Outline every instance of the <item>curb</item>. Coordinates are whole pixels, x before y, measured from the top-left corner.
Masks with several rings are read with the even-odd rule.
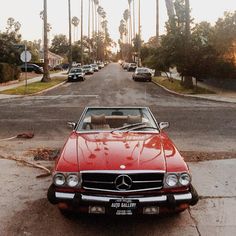
[[[203,97],[200,95],[196,95],[184,94],[178,93],[167,88],[165,86],[161,85],[157,82],[152,80],[152,84],[153,83],[158,86],[165,90],[166,91],[170,93],[178,96],[187,97],[201,99],[212,101],[218,102],[222,102],[235,104],[236,102],[234,101],[229,101],[221,100],[214,98],[207,97]]]
[[[54,86],[44,90],[40,91],[36,93],[26,95],[22,95],[25,97],[29,96],[33,96],[41,94],[45,92],[47,92],[61,86],[67,82],[67,80],[64,81]]]
[[[0,100],[3,99],[7,99],[18,98],[22,98],[31,96],[35,96],[43,93],[54,89],[58,87],[59,87],[67,82],[67,80],[64,81],[54,86],[44,90],[40,91],[36,93],[25,95],[7,95],[5,96],[7,97],[3,97],[1,98],[1,93],[0,95]],[[2,95],[6,95],[5,94],[2,94]]]

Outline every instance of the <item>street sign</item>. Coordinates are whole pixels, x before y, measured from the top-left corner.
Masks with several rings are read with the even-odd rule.
[[[20,56],[21,61],[25,62],[29,62],[30,61],[32,57],[30,52],[28,51],[23,51]]]

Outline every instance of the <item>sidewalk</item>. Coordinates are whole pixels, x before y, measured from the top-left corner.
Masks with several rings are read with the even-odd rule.
[[[210,80],[206,80],[203,82],[199,82],[198,80],[197,85],[198,87],[205,88],[214,92],[216,93],[214,94],[208,94],[190,95],[186,95],[180,94],[187,97],[194,97],[206,99],[215,101],[228,102],[232,103],[236,103],[236,80],[234,81],[227,81],[221,80],[217,85],[216,80],[212,80],[208,79]],[[173,79],[181,80],[181,78],[177,71],[173,69],[172,71],[171,69],[171,77],[175,78]],[[164,74],[163,72],[163,76],[166,76],[165,72]],[[195,78],[194,80],[194,85],[195,83]],[[230,84],[233,83],[232,85]]]
[[[12,84],[4,85],[5,84],[0,84],[0,92],[10,89],[12,89],[16,88],[20,86],[24,86],[26,82],[24,81],[26,80],[23,80]],[[36,82],[41,81],[43,75],[41,74],[42,75],[37,75],[33,78],[31,78],[27,79],[27,84],[30,84]],[[23,96],[21,95],[12,95],[0,94],[0,99],[8,98],[21,97]],[[62,73],[66,73],[63,71],[59,71],[61,72],[55,72],[57,73],[50,74],[51,79],[52,78],[56,76],[66,76]]]

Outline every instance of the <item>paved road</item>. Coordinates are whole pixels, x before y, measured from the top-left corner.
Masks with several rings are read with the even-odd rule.
[[[67,121],[77,120],[85,106],[149,106],[158,120],[171,122],[171,127],[167,131],[180,149],[188,151],[202,151],[215,152],[220,151],[235,152],[236,114],[236,105],[182,97],[171,95],[152,83],[133,82],[131,78],[131,73],[125,72],[116,64],[111,64],[93,76],[89,76],[85,82],[73,83],[68,83],[56,89],[39,96],[1,100],[0,109],[0,139],[7,138],[26,131],[35,131],[35,137],[31,140],[16,139],[9,141],[0,141],[0,155],[22,157],[31,160],[32,154],[28,150],[43,147],[51,147],[60,148],[70,130],[65,126]],[[180,215],[164,217],[105,217],[77,216],[67,219],[60,215],[56,207],[49,204],[46,199],[46,192],[51,180],[50,178],[36,179],[35,177],[43,172],[39,170],[17,165],[12,161],[0,159],[1,172],[0,201],[0,235],[121,235],[191,235],[195,236],[204,235],[236,235],[235,208],[236,195],[235,168],[235,159],[193,163],[189,163],[193,176],[194,183],[202,199],[197,205]],[[45,161],[43,165],[53,165]]]
[[[85,106],[149,106],[159,121],[169,121],[171,126],[168,132],[177,145],[182,150],[219,151],[227,151],[232,152],[236,151],[235,139],[236,127],[236,104],[223,103],[191,98],[186,98],[170,94],[152,83],[134,82],[131,78],[131,73],[122,70],[118,64],[110,64],[100,72],[88,77],[85,82],[73,83],[68,83],[59,88],[55,89],[40,96],[33,96],[22,98],[9,99],[1,100],[0,109],[1,118],[0,123],[0,139],[12,136],[21,132],[31,130],[35,131],[35,140],[58,140],[58,137],[65,137],[68,132],[66,125],[67,121],[77,120]]]

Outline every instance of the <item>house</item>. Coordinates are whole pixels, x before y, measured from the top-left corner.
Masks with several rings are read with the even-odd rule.
[[[64,58],[59,55],[56,54],[49,51],[48,53],[49,65],[49,66],[53,68],[54,67],[58,65],[63,63]],[[40,62],[43,62],[44,60],[43,55],[43,51],[40,51]]]

